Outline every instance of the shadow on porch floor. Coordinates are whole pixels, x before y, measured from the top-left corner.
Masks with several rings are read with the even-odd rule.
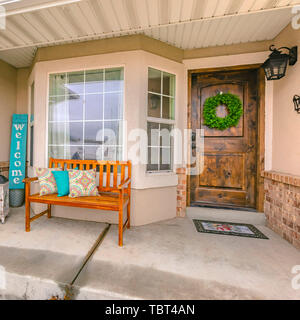
[[[293,266],[300,265],[300,252],[265,226],[263,214],[204,208],[189,208],[188,217],[133,228],[124,232],[124,248],[117,247],[117,226],[112,226],[101,245],[79,275],[71,289],[73,299],[255,299],[300,299],[300,291],[292,288],[291,281],[294,276],[291,272]],[[32,232],[24,233],[24,208],[12,210],[5,225],[0,225],[0,295],[4,299],[14,298],[27,299],[48,299],[53,296],[64,297],[66,289],[80,268],[86,254],[104,229],[106,224],[54,218],[49,220],[44,216],[33,224]],[[271,240],[267,240],[197,233],[192,221],[193,217],[225,221],[251,223],[257,226]],[[6,290],[1,289],[1,265],[5,270]]]

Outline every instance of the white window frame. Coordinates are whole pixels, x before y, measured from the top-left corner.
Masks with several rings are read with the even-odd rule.
[[[101,92],[89,94],[87,95],[99,94],[103,94],[103,100],[105,93],[122,93],[122,119],[106,119],[98,120],[102,122],[107,121],[117,121],[121,124],[119,134],[121,133],[122,139],[121,144],[117,145],[113,145],[112,147],[121,148],[121,160],[123,160],[125,156],[125,141],[126,141],[124,133],[125,131],[124,119],[125,119],[125,65],[108,65],[106,66],[97,66],[89,68],[72,69],[52,71],[47,73],[47,97],[46,128],[47,132],[46,137],[46,153],[45,151],[46,159],[47,164],[49,160],[49,146],[58,146],[65,147],[66,143],[62,144],[64,145],[49,144],[49,122],[61,122],[59,121],[49,121],[49,105],[50,97],[54,97],[50,95],[50,76],[57,74],[66,74],[77,72],[84,72],[84,93],[81,95],[86,96],[85,89],[86,72],[91,71],[99,70],[103,71],[104,79],[105,79],[105,70],[110,69],[122,69],[123,73],[123,87],[121,91],[113,91],[105,92],[105,89]],[[72,120],[72,123],[78,122],[83,123],[91,121],[91,122],[95,120],[88,120],[84,119],[82,120]],[[83,106],[83,117],[85,117],[85,100]],[[55,95],[55,97],[64,96],[66,96],[66,92],[64,95]],[[82,145],[73,145],[77,147],[80,146],[85,146],[84,142]],[[95,146],[99,147],[99,145],[86,145],[91,147]],[[102,148],[102,159],[104,154],[104,148]],[[66,159],[66,152],[64,149],[64,156]],[[84,126],[83,128],[83,140],[84,138]],[[109,145],[105,145],[106,147],[110,147]],[[72,144],[68,145],[69,146],[73,146]],[[63,123],[66,121],[60,121]],[[104,84],[105,86],[105,80]],[[104,113],[104,107],[103,110]]]
[[[173,130],[176,124],[176,90],[177,80],[176,74],[153,66],[148,66],[147,73],[147,106],[146,110],[147,120],[147,131],[149,122],[156,123],[160,125],[162,124],[171,125]],[[148,116],[148,98],[149,94],[153,94],[161,97],[160,114],[160,118]],[[156,93],[148,90],[149,86],[149,69],[153,69],[161,73],[161,93]],[[166,174],[174,172],[174,138],[173,141],[173,145],[169,146],[171,154],[170,156],[171,160],[170,169],[168,170],[160,170],[160,152],[158,152],[158,170],[148,170],[146,164],[146,174],[162,174],[166,173]],[[168,95],[163,94],[163,73],[168,73],[175,77],[174,92],[174,96]],[[162,109],[163,103],[163,97],[166,97],[174,99],[174,119],[166,119],[162,117],[163,107]],[[156,148],[160,149],[160,140],[161,134],[158,135],[159,142],[157,146],[152,146],[147,143],[147,160],[148,158],[148,152],[149,148]]]

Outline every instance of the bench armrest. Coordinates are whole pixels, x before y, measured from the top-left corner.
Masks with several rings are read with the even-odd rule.
[[[34,177],[32,178],[27,178],[23,179],[23,181],[21,182],[26,183],[30,183],[38,180],[38,177]]]
[[[118,186],[118,189],[121,190],[127,187],[130,182],[131,184],[131,179],[129,178],[127,178],[123,183]]]

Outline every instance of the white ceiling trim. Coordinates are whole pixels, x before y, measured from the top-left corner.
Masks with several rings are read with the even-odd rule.
[[[29,12],[40,11],[38,10],[48,9],[54,7],[67,5],[78,2],[83,1],[81,0],[62,0],[58,1],[53,1],[38,5],[26,7],[18,9],[11,10],[7,10],[5,14],[7,16],[9,16],[21,14]],[[2,5],[1,2],[0,5]]]
[[[95,33],[82,36],[76,36],[76,29],[74,34],[61,39],[48,39],[44,37],[45,41],[37,41],[30,44],[12,45],[9,47],[0,48],[0,51],[4,51],[10,49],[19,49],[34,46],[39,47],[62,44],[70,42],[79,41],[77,42],[87,41],[92,39],[112,37],[116,35],[120,36],[123,35],[128,35],[138,33],[146,32],[153,29],[167,27],[176,26],[180,26],[182,25],[187,26],[193,23],[200,22],[206,22],[229,18],[249,16],[254,16],[260,13],[283,12],[284,9],[288,14],[287,10],[294,6],[288,5],[283,7],[277,8],[273,8],[262,10],[258,10],[249,12],[245,12],[237,14],[231,14],[219,16],[207,17],[185,21],[181,21],[159,24],[147,25],[149,26],[131,28],[124,30],[119,30],[108,32]],[[24,18],[27,16],[23,15],[21,16]],[[31,16],[31,20],[35,18]],[[288,16],[291,17],[292,13]],[[85,20],[81,20],[82,23]]]
[[[44,0],[26,0],[5,6],[7,10],[6,30],[0,30],[0,59],[9,59],[10,63],[16,66],[24,64],[27,57],[27,65],[32,64],[30,58],[37,48],[135,34],[143,34],[180,48],[185,49],[201,48],[273,39],[292,19],[292,9],[295,5],[300,4],[300,0],[59,0],[52,1]],[[27,52],[21,58],[22,51]]]

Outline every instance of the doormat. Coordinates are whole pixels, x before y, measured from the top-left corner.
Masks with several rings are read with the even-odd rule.
[[[192,219],[198,232],[225,235],[238,236],[243,237],[247,237],[261,239],[269,239],[254,226],[250,224],[235,223],[229,222],[214,221],[200,220]]]

